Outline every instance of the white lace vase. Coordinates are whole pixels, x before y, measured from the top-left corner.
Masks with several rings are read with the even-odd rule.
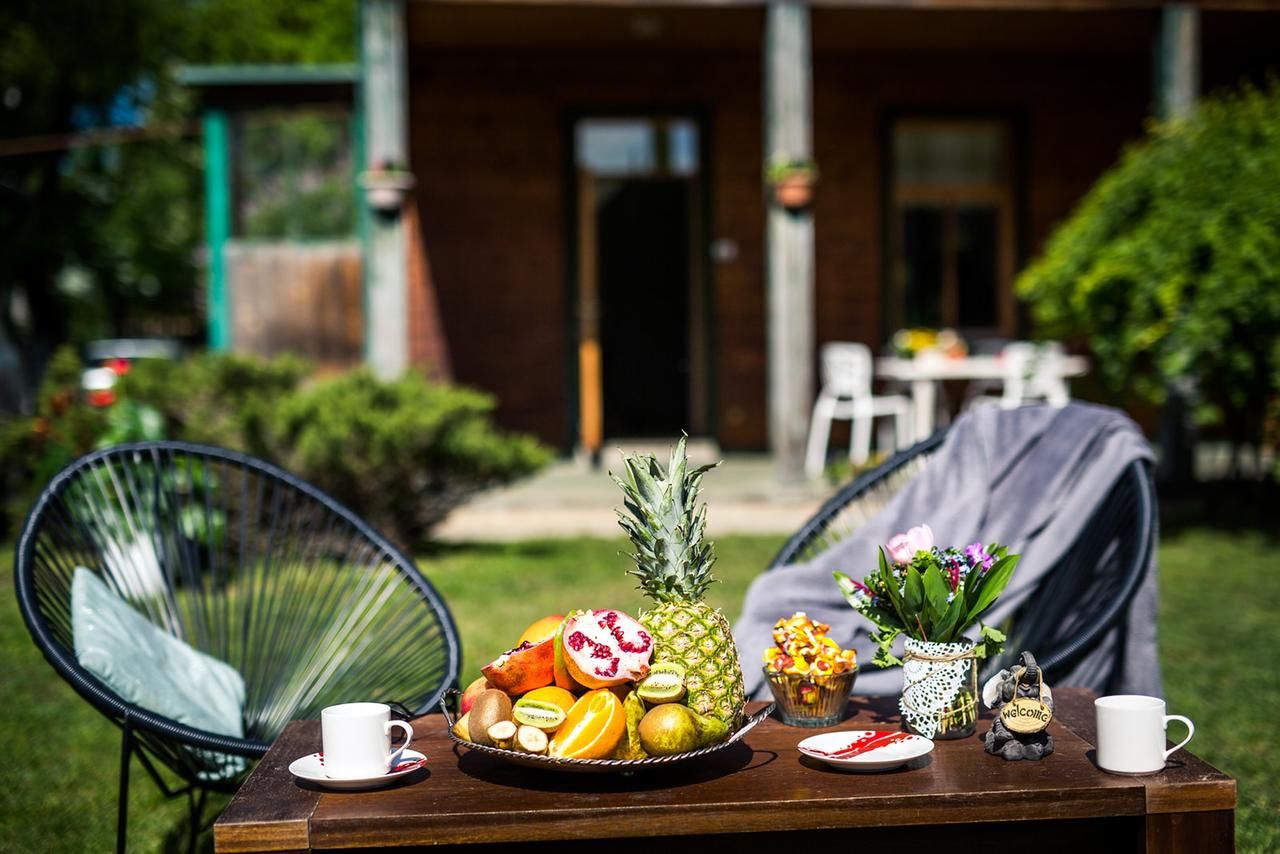
[[[906,639],[903,669],[904,685],[899,706],[908,731],[932,739],[949,739],[966,737],[975,733],[977,717],[977,674],[976,659],[973,654],[974,642],[967,640],[951,643],[936,643]]]

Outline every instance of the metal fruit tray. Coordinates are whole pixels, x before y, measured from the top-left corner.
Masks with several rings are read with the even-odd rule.
[[[457,744],[475,752],[494,757],[510,764],[526,767],[574,773],[620,773],[625,774],[666,767],[722,751],[738,742],[773,711],[775,704],[771,702],[744,720],[740,728],[722,742],[696,750],[682,753],[636,760],[608,759],[578,759],[553,757],[548,755],[534,755],[482,745],[459,738],[452,730],[456,720],[443,697],[440,705],[447,723],[449,737]]]

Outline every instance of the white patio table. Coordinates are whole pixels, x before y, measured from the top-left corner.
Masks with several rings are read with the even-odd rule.
[[[911,359],[892,357],[880,357],[875,362],[875,378],[903,382],[910,385],[913,408],[914,437],[916,441],[926,438],[933,432],[936,403],[937,383],[946,380],[1004,379],[1007,370],[1000,355],[985,355],[954,357],[927,354]],[[1085,357],[1068,355],[1055,359],[1053,369],[1061,379],[1084,376],[1089,371],[1089,361]]]

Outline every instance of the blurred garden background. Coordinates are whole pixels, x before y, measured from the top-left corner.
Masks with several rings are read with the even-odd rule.
[[[1280,777],[1269,710],[1280,702],[1280,579],[1273,571],[1280,485],[1280,86],[1275,77],[1276,13],[1229,13],[1208,2],[1202,18],[1123,2],[1097,22],[1054,11],[948,13],[921,29],[891,2],[860,24],[829,9],[815,28],[814,88],[830,122],[795,153],[822,164],[821,192],[807,211],[776,223],[764,200],[758,9],[727,11],[719,30],[701,9],[529,13],[506,3],[482,13],[470,4],[258,0],[9,2],[0,9],[0,688],[4,740],[18,749],[0,770],[0,851],[101,851],[112,844],[118,733],[43,662],[16,610],[11,545],[34,498],[56,472],[82,454],[120,442],[167,438],[226,446],[267,459],[318,485],[406,548],[449,604],[463,636],[463,682],[516,638],[507,629],[590,602],[634,610],[641,600],[629,578],[600,454],[615,439],[663,447],[683,428],[729,462],[708,481],[709,527],[721,556],[711,602],[736,618],[745,590],[797,523],[857,470],[838,452],[820,482],[797,480],[820,342],[852,338],[882,352],[900,328],[958,326],[976,352],[982,339],[1055,339],[1091,360],[1075,395],[1126,409],[1161,452],[1160,641],[1170,709],[1196,720],[1195,752],[1239,780],[1238,850],[1280,850]],[[398,119],[368,101],[368,23],[384,6],[406,14],[412,90]],[[130,837],[136,851],[182,849],[185,805],[134,785]],[[554,509],[502,531],[500,488],[517,483],[532,505],[556,483],[573,511],[599,521],[552,540]],[[799,367],[775,354],[777,302],[812,293]],[[774,284],[766,264],[792,244],[794,228],[809,228],[808,292]],[[373,209],[369,172],[393,178],[411,167],[421,185],[395,221]],[[1178,89],[1179,52],[1163,40],[1191,19],[1204,46],[1195,81]],[[883,85],[858,119],[831,93],[847,79]],[[717,505],[714,478],[735,474],[765,472]],[[399,162],[376,152],[384,122],[400,122]],[[304,282],[274,302],[262,295],[275,279]],[[613,70],[609,45],[644,72]],[[402,300],[388,311],[379,301],[389,280]],[[779,391],[765,380],[782,372],[794,388]]]

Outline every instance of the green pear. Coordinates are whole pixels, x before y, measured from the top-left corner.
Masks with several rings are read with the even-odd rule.
[[[714,744],[724,739],[728,732],[728,724],[716,718],[702,715],[682,705],[674,703],[665,703],[649,710],[640,722],[639,735],[644,751],[650,755],[657,756],[683,753]]]
[[[651,756],[660,756],[684,753],[697,748],[699,736],[693,712],[683,705],[672,703],[667,703],[655,707],[649,710],[641,721],[638,730],[643,749]]]

